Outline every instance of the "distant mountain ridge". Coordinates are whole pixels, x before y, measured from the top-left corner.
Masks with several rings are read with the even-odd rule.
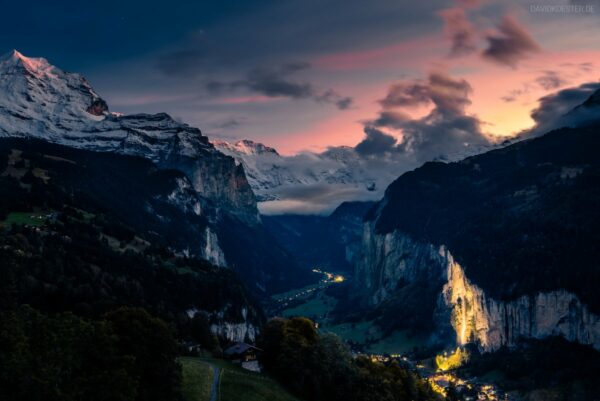
[[[377,194],[395,178],[396,174],[392,172],[377,174],[371,171],[365,166],[365,162],[352,147],[334,147],[321,153],[302,152],[294,156],[282,156],[275,149],[260,143],[245,139],[234,142],[230,142],[218,140],[212,140],[216,148],[222,152],[236,159],[239,164],[243,165],[250,184],[257,196],[258,201],[268,201],[286,199],[285,192],[291,188],[299,188],[320,185],[331,185],[343,188],[351,188],[355,190],[358,197],[378,198]]]
[[[243,166],[250,185],[256,195],[261,214],[327,214],[334,210],[336,206],[345,201],[374,201],[381,198],[386,187],[402,173],[418,166],[415,160],[411,160],[409,155],[391,155],[376,157],[361,155],[354,146],[333,146],[322,152],[303,152],[290,156],[283,156],[275,149],[258,142],[246,139],[232,142],[210,139],[217,149],[235,159],[238,164]],[[504,146],[511,141],[465,148],[463,152],[444,155],[440,160],[453,161],[497,147]],[[327,202],[309,213],[294,208],[293,203],[287,208],[285,202],[304,201],[310,198],[318,193],[317,198],[327,198]],[[281,202],[284,206],[275,213],[265,206],[271,203]],[[321,196],[330,192],[332,196]]]

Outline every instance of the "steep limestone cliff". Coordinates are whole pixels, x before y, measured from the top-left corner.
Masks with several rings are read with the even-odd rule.
[[[222,322],[224,323],[212,324],[211,327],[211,331],[218,336],[226,339],[232,342],[254,342],[259,333],[258,327],[251,323],[246,322],[242,323],[238,323]]]
[[[476,343],[484,351],[493,351],[505,345],[514,346],[520,338],[543,338],[549,336],[562,336],[568,340],[592,345],[600,350],[600,317],[594,314],[573,294],[563,290],[537,293],[508,301],[500,301],[489,296],[479,287],[471,283],[463,269],[444,245],[440,247],[414,240],[408,235],[397,230],[390,233],[379,234],[374,231],[374,222],[366,222],[364,226],[362,253],[355,270],[355,291],[373,307],[391,301],[407,287],[418,282],[427,283],[437,292],[437,304],[431,315],[438,330],[443,331],[450,326],[454,331],[456,344]],[[415,302],[429,302],[430,292],[425,292],[423,298]]]
[[[370,305],[376,305],[394,296],[401,285],[419,282],[423,282],[440,289],[445,280],[444,260],[435,247],[430,245],[424,245],[397,231],[381,235],[376,233],[373,222],[366,222],[364,225],[361,252],[355,267],[354,280],[356,290],[365,296]]]
[[[460,345],[475,341],[483,350],[492,351],[505,345],[514,346],[520,338],[543,338],[549,336],[561,336],[570,341],[593,345],[596,349],[600,349],[600,317],[594,314],[573,294],[563,290],[539,293],[527,296],[522,296],[510,302],[502,302],[486,296],[483,290],[469,281],[463,269],[454,259],[448,250],[441,246],[440,252],[447,264],[447,282],[444,287],[440,303],[449,308],[451,323],[456,333],[456,341]]]

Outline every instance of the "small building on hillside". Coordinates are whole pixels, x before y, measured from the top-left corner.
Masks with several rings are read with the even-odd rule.
[[[201,348],[200,344],[197,343],[192,341],[187,341],[182,344],[182,345],[187,351],[187,352],[191,354],[200,352],[202,348]]]
[[[240,364],[242,368],[253,371],[260,372],[261,370],[258,360],[258,356],[262,351],[261,349],[246,343],[240,343],[236,343],[224,350],[224,357],[237,364]]]
[[[224,350],[224,356],[228,359],[235,361],[248,361],[257,360],[259,353],[263,351],[261,349],[246,343],[238,342],[229,347]]]

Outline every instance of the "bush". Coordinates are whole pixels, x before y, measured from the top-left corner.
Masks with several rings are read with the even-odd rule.
[[[141,309],[121,309],[107,316],[107,320],[88,321],[69,313],[45,315],[27,306],[0,314],[0,399],[16,401],[129,401],[180,400],[180,368],[176,361],[176,344],[164,322],[152,317]]]

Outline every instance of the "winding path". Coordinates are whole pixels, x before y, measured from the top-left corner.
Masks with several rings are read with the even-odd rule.
[[[213,379],[211,388],[210,401],[218,401],[219,386],[220,376],[220,368],[210,363],[208,363],[208,364],[212,370],[213,374]]]

